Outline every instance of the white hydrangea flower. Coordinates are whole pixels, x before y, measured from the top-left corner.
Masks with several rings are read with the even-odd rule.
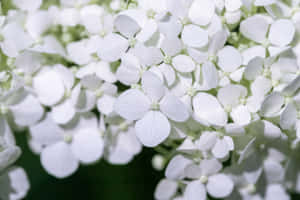
[[[39,123],[30,128],[34,143],[42,144],[41,155],[41,163],[48,173],[58,178],[61,178],[69,176],[76,171],[79,166],[79,163],[88,164],[95,162],[102,157],[104,147],[104,143],[96,116],[91,113],[81,114],[77,119],[72,121],[64,127],[60,127],[54,123],[50,115],[46,116],[46,118]],[[43,134],[44,135],[40,135],[42,130]],[[47,129],[47,132],[43,131]]]
[[[135,125],[136,135],[145,146],[156,146],[165,140],[169,135],[171,130],[171,126],[168,118],[177,122],[185,122],[189,117],[189,112],[183,103],[173,95],[167,92],[161,80],[154,74],[150,72],[144,72],[142,79],[142,91],[135,89],[126,90],[117,100],[115,106],[115,111],[127,120],[138,120]]]

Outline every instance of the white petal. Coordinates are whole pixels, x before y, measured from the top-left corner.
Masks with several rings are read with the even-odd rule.
[[[86,129],[81,131],[77,134],[75,134],[72,140],[71,147],[73,153],[76,158],[81,162],[85,164],[89,164],[95,162],[100,159],[103,153],[104,148],[104,144],[103,139],[102,139],[100,134],[98,134],[97,130],[90,129],[87,127]]]
[[[39,8],[42,4],[43,3],[42,0],[13,0],[14,5],[18,7],[19,9],[29,11],[33,11]]]
[[[272,184],[267,186],[266,195],[266,200],[290,200],[290,197],[285,190],[280,184]]]
[[[140,27],[136,21],[132,18],[126,15],[122,14],[119,14],[114,21],[114,25],[117,31],[121,33],[123,35],[128,38],[133,37],[140,29]]]
[[[26,23],[25,25],[26,29],[31,36],[35,38],[39,38],[52,24],[53,19],[51,17],[46,11],[37,11],[39,12],[34,12],[28,15]]]
[[[150,100],[140,91],[136,89],[132,89],[124,92],[120,95],[116,101],[114,108],[115,111],[121,116],[126,119],[131,120],[136,120],[142,118],[150,108]]]
[[[293,40],[295,32],[295,28],[293,24],[290,20],[285,19],[281,19],[276,21],[271,25],[269,33],[269,39],[272,44],[279,46],[285,46],[289,44]]]
[[[57,105],[53,106],[51,111],[52,117],[55,122],[59,124],[65,124],[69,122],[75,115],[76,111],[74,106],[73,105],[70,100],[66,100],[61,103]]]
[[[213,54],[213,56],[217,52],[222,48],[223,48],[226,42],[228,35],[228,33],[224,30],[220,30],[222,31],[219,31],[213,35],[213,38],[212,36],[209,46],[209,50],[208,48],[209,53]]]
[[[199,93],[194,97],[193,101],[193,105],[196,116],[214,125],[222,126],[226,125],[227,121],[227,115],[223,108],[221,106],[217,99],[213,96],[209,94],[205,93]]]
[[[135,127],[136,132],[137,136],[143,145],[148,147],[152,147],[156,146],[161,143],[169,136],[171,128],[168,119],[161,113],[157,111],[149,111],[142,119],[136,122]]]
[[[217,141],[212,150],[213,155],[217,158],[220,159],[224,158],[229,155],[230,148],[228,144],[227,145],[227,141],[223,138],[224,139],[217,139]]]
[[[288,104],[286,108],[284,110],[280,116],[280,124],[281,128],[285,130],[290,129],[292,129],[296,122],[297,116],[297,111],[295,105],[291,103],[292,104]]]
[[[133,84],[138,82],[140,78],[140,66],[138,58],[133,55],[128,53],[129,54],[124,54],[121,59],[122,59],[121,65],[118,68],[116,74],[117,79],[124,84],[129,85]]]
[[[54,70],[60,75],[63,82],[66,88],[66,89],[71,90],[72,86],[73,87],[75,80],[74,75],[70,69],[60,64],[54,66]]]
[[[242,65],[242,57],[238,50],[231,46],[226,46],[218,52],[218,64],[221,69],[225,72],[232,72]]]
[[[163,63],[162,64],[158,66],[158,67],[163,75],[164,75],[164,79],[165,78],[168,85],[169,87],[170,85],[171,87],[172,83],[173,85],[176,79],[176,75],[174,70],[170,65]]]
[[[179,55],[175,57],[174,57],[172,61],[172,63],[175,69],[179,71],[180,72],[186,73],[187,72],[192,72],[196,67],[196,66],[193,60],[189,57],[185,55]]]
[[[23,168],[17,167],[12,167],[5,172],[6,173],[1,174],[0,179],[0,186],[1,190],[0,194],[0,198],[4,200],[15,200],[24,199],[28,191],[29,191],[30,185],[28,178],[25,171],[24,172]]]
[[[73,42],[68,44],[67,47],[67,52],[70,59],[74,62],[80,65],[82,65],[86,64],[91,61],[92,57],[91,58],[91,53],[92,52],[88,51],[87,41],[86,40],[82,40],[82,41]]]
[[[109,63],[101,61],[102,62],[95,63],[95,71],[97,76],[101,79],[107,82],[112,83],[116,82],[116,78],[114,73],[113,73],[111,68],[109,64]]]
[[[34,77],[33,82],[33,87],[38,96],[39,99],[41,103],[46,105],[49,106],[53,105],[57,103],[63,98],[65,91],[64,85],[62,80],[60,76],[57,72],[50,70],[44,70],[39,73]]]
[[[108,95],[103,95],[102,97],[98,99],[97,104],[97,108],[99,112],[105,115],[108,115],[112,113],[113,111],[114,105],[116,98],[112,96]]]
[[[175,37],[179,35],[182,29],[182,25],[178,19],[177,21],[177,18],[173,16],[169,16],[167,19],[163,20],[160,21],[158,25],[159,31],[163,34],[168,38]]]
[[[157,44],[160,38],[160,34],[158,31],[158,27],[157,22],[153,19],[149,19],[151,20],[147,20],[142,30],[137,34],[136,38],[138,41],[147,45],[153,45],[153,46]]]
[[[160,48],[162,49],[165,55],[170,56],[174,56],[179,53],[182,49],[183,48],[182,41],[177,37],[173,37],[167,38],[167,37],[163,39],[162,43]]]
[[[135,46],[130,52],[139,58],[141,64],[145,66],[151,66],[155,64],[160,64],[163,59],[163,55],[160,49],[155,47],[147,47],[140,43],[139,43],[135,45]]]
[[[279,112],[281,108],[284,103],[284,98],[278,93],[274,92],[265,98],[264,102],[262,103],[261,110],[261,114],[264,116],[269,117],[275,115]]]
[[[246,79],[249,80],[253,80],[262,72],[263,68],[263,59],[259,57],[257,57],[249,61],[248,65],[246,67],[245,72],[244,74]]]
[[[268,121],[264,120],[263,119],[264,127],[264,136],[267,138],[272,138],[270,139],[279,138],[282,134],[282,133],[279,127],[278,127],[272,123]]]
[[[210,62],[207,62],[202,65],[202,70],[203,86],[203,90],[209,90],[217,87],[218,85],[219,79],[218,72],[215,66]]]
[[[165,94],[165,89],[163,83],[160,78],[153,73],[148,71],[144,73],[142,77],[142,87],[147,96],[152,100],[157,101]]]
[[[234,122],[239,125],[243,126],[249,124],[251,120],[251,114],[246,106],[242,105],[239,106],[232,109],[231,116]]]
[[[45,118],[38,123],[32,126],[30,126],[30,134],[33,140],[38,143],[42,145],[47,145],[55,143],[62,140],[63,138],[63,130],[54,122],[50,113],[48,113]]]
[[[98,52],[98,56],[105,61],[109,62],[113,62],[116,61],[121,58],[122,53],[123,53],[127,50],[128,46],[128,41],[120,35],[113,33],[106,36],[101,43],[101,47]]]
[[[174,121],[178,122],[182,122],[186,121],[189,117],[189,113],[188,110],[183,102],[180,101],[177,97],[170,93],[167,93],[163,98],[160,103],[160,108],[163,113],[169,118]]]
[[[217,132],[213,132],[206,131],[202,132],[202,133],[199,139],[199,140],[196,141],[196,144],[198,148],[202,151],[207,151],[211,149],[215,144],[217,140]]]
[[[193,23],[204,26],[210,23],[211,20],[213,16],[215,9],[214,1],[208,0],[202,0],[200,1],[194,1],[191,6],[188,15],[189,17]]]
[[[255,15],[248,18],[241,22],[240,27],[240,32],[247,38],[259,43],[261,43],[265,41],[267,32],[269,28],[269,22],[266,17],[265,17],[261,15]]]
[[[199,27],[194,25],[188,25],[186,26],[185,26],[182,32],[182,40],[184,44],[191,47],[200,48],[206,46],[208,42],[208,34],[206,31]],[[208,0],[204,0],[202,1],[206,1]],[[197,2],[199,1],[194,1]]]
[[[19,147],[11,145],[7,145],[0,153],[0,170],[3,171],[8,167],[11,165],[20,157],[21,153],[21,149]]]
[[[57,143],[49,146],[44,149],[41,154],[41,163],[42,165],[49,174],[58,178],[62,178],[67,177],[74,173],[77,169],[79,165],[78,161],[75,157],[70,148],[69,145],[63,142],[59,142]]]
[[[206,190],[204,185],[199,180],[197,181],[193,181],[188,184],[185,190],[184,195],[184,199],[191,200],[205,200],[207,199],[206,194]]]
[[[176,193],[177,189],[177,182],[171,180],[165,179],[164,179],[160,181],[155,190],[155,191],[154,195],[155,199],[160,200],[164,200],[169,199]]]
[[[165,172],[165,176],[169,179],[174,180],[176,180],[184,178],[184,171],[187,166],[192,163],[192,161],[186,158],[181,155],[177,155],[172,158],[167,167]]]
[[[42,118],[42,117],[44,113],[44,109],[43,108],[35,97],[31,95],[27,95],[24,99],[17,104],[15,104],[11,106],[10,107],[11,110],[16,123],[21,126],[25,126],[32,125]]]
[[[233,182],[232,181],[229,177],[224,174],[217,174],[212,176],[211,175],[208,179],[207,188],[208,193],[212,196],[216,198],[223,198],[229,196],[233,190],[234,186]]]
[[[13,22],[8,24],[3,27],[1,32],[4,38],[5,38],[1,45],[1,48],[4,54],[11,57],[16,57],[20,51],[30,47],[33,43],[33,41],[30,36],[26,33],[21,25],[21,23]]]
[[[238,85],[229,84],[229,85],[219,89],[217,96],[218,99],[222,105],[226,107],[227,106],[232,107],[237,106],[240,102],[240,98],[242,98],[246,96],[247,94],[247,90],[244,86]]]
[[[205,159],[200,162],[200,167],[202,174],[202,175],[209,176],[214,174],[220,171],[222,168],[223,167],[221,162],[214,158],[210,159]]]
[[[225,0],[225,5],[226,11],[232,12],[237,10],[241,8],[240,7],[242,6],[242,1],[240,0]]]
[[[251,47],[247,49],[242,52],[243,60],[243,64],[246,65],[250,62],[249,61],[256,57],[258,57],[265,58],[266,56],[266,51],[264,47],[262,46],[255,46]]]

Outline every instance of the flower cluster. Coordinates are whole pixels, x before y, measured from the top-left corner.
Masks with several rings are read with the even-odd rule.
[[[141,152],[143,146],[154,148],[158,153],[153,159],[153,167],[159,170],[165,169],[165,178],[159,182],[154,195],[156,200],[203,200],[212,198],[246,200],[289,200],[292,193],[300,193],[300,37],[300,0],[295,0],[59,0],[11,0],[2,2],[0,17],[0,199],[7,200],[23,199],[30,186],[23,168],[12,166],[22,152],[16,144],[13,133],[28,130],[28,143],[33,152],[40,155],[41,164],[50,175],[59,178],[70,176],[82,165],[86,165],[104,159],[113,164],[126,164]]]

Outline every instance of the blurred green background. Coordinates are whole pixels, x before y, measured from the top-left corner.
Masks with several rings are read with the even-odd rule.
[[[156,185],[163,176],[163,173],[155,171],[152,167],[151,162],[152,157],[155,153],[152,149],[144,149],[142,153],[137,156],[130,164],[123,166],[119,166],[111,165],[103,160],[96,164],[87,166],[81,166],[80,168],[75,174],[68,178],[60,180],[52,177],[46,173],[40,164],[39,156],[33,154],[28,148],[25,134],[22,133],[17,135],[17,141],[23,150],[23,154],[16,164],[25,168],[31,183],[31,189],[26,199],[29,200],[74,200],[80,199],[95,200],[142,200],[154,200],[153,195]]]

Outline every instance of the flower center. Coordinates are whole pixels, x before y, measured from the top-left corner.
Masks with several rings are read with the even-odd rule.
[[[166,55],[164,58],[164,60],[163,60],[165,64],[171,64],[172,62],[172,58],[170,56]]]
[[[132,48],[135,46],[137,42],[136,38],[133,38],[133,37],[129,39],[129,46]]]
[[[151,105],[151,109],[154,110],[159,110],[160,106],[158,102],[153,102]]]
[[[206,183],[208,182],[208,177],[204,175],[203,174],[200,178],[201,183],[205,184]]]
[[[66,143],[70,144],[71,143],[73,138],[72,135],[68,134],[64,134],[63,139]]]

